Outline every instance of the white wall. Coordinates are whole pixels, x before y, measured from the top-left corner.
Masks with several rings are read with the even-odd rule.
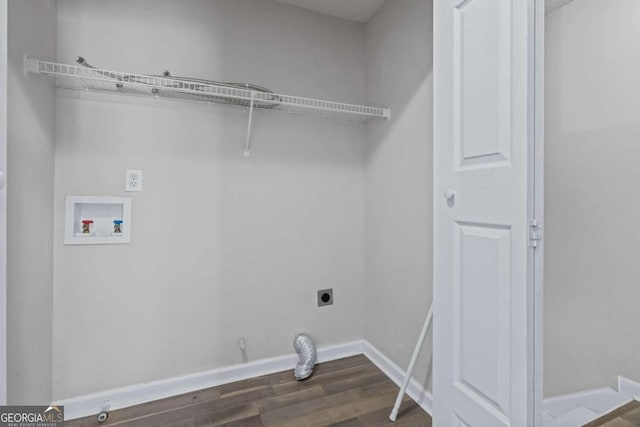
[[[51,59],[55,58],[56,0],[11,0],[8,5],[8,107],[7,232],[7,289],[8,403],[13,404],[47,404],[51,401],[52,315],[52,229],[55,119],[55,90],[49,81],[24,75],[23,56],[27,54]]]
[[[386,105],[391,107],[391,120],[370,122],[367,126],[366,208],[366,311],[365,338],[401,367],[407,365],[432,299],[432,0],[394,0],[387,2],[366,26],[367,102],[374,105]],[[431,340],[429,336],[414,376],[425,384],[430,383]]]
[[[58,91],[55,176],[53,395],[57,399],[239,363],[243,360],[235,338],[246,336],[249,360],[293,352],[292,341],[295,332],[308,331],[321,346],[363,337],[364,223],[364,125],[270,112],[257,113],[251,159],[243,158],[247,110],[167,101]],[[59,0],[58,60],[69,63],[79,54],[98,66],[135,72],[159,74],[167,68],[175,75],[256,83],[280,92],[354,102],[364,102],[364,42],[362,25],[321,15],[269,0],[192,0],[188,2],[164,0]],[[122,246],[63,246],[64,196],[69,195],[131,195],[133,199],[132,244]],[[123,193],[125,168],[144,170],[143,193]],[[316,289],[334,288],[334,306],[316,308]]]
[[[637,159],[640,155],[640,3],[634,0],[578,0],[547,16],[546,39],[545,223],[545,392],[547,396],[615,384],[616,375],[623,375],[640,382],[640,341],[638,337],[640,289],[639,247],[640,235],[636,220],[640,214],[640,193],[637,189],[640,177]]]

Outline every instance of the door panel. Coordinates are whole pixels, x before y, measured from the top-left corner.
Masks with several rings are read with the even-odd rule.
[[[510,259],[510,227],[489,226],[477,224],[465,225],[455,224],[458,229],[454,249],[454,264],[459,266],[454,275],[453,287],[454,321],[453,328],[454,354],[453,379],[459,390],[491,412],[495,412],[505,416],[509,413],[509,362],[507,358],[510,346],[509,325],[510,312],[509,301]],[[482,305],[486,309],[483,313],[474,309],[476,305]],[[489,336],[485,331],[494,331]]]
[[[510,119],[509,115],[510,73],[509,29],[511,24],[509,0],[467,0],[454,8],[453,37],[453,45],[454,137],[456,165],[460,168],[477,165],[507,164],[510,157]],[[476,35],[483,34],[482,38]]]
[[[530,263],[535,254],[528,241],[529,219],[533,217],[530,200],[533,196],[532,173],[533,120],[532,95],[535,36],[533,29],[535,0],[436,0],[434,12],[434,417],[435,427],[455,425],[472,427],[533,426],[535,389],[532,357],[535,334],[533,285]]]

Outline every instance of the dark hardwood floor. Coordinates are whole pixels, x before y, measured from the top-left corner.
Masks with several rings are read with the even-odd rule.
[[[95,416],[65,422],[65,426],[74,427],[114,426],[139,427],[261,426],[305,427],[320,426],[337,426],[346,427],[391,425],[399,427],[431,426],[431,418],[414,402],[406,396],[396,423],[389,422],[388,417],[399,388],[364,356],[360,355],[317,365],[312,377],[302,382],[295,381],[292,370],[224,385],[111,412],[107,421],[99,425]]]
[[[592,422],[585,425],[584,427],[640,427],[640,402],[636,401],[633,401],[606,415]]]

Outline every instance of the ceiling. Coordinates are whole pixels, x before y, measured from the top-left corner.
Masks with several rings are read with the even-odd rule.
[[[552,12],[564,6],[574,0],[546,0],[545,3],[545,13],[547,14]]]
[[[367,22],[383,4],[386,0],[278,0],[278,1],[314,11],[346,19],[359,22]]]
[[[358,22],[367,22],[377,11],[386,0],[276,0],[278,1],[314,11]],[[568,4],[574,0],[545,0],[545,12],[548,14]]]

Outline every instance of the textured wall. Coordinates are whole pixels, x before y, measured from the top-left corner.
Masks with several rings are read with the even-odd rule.
[[[391,120],[369,123],[367,129],[366,199],[366,315],[365,338],[401,367],[406,368],[431,302],[432,294],[432,45],[432,0],[394,0],[386,2],[366,27],[367,101],[372,104],[391,106]],[[429,336],[415,373],[416,379],[426,384],[430,382],[431,340]]]
[[[640,45],[640,3],[634,0],[578,0],[547,16],[546,41],[545,184],[545,373],[545,395],[549,396],[608,385],[615,386],[617,374],[640,382],[640,341],[636,338],[639,321],[640,276],[638,248],[640,241],[637,219],[640,212],[640,194],[637,190],[640,174],[637,163],[640,152]]]
[[[8,403],[13,404],[48,404],[51,400],[52,320],[52,270],[53,266],[52,239],[55,115],[55,89],[49,80],[36,76],[25,76],[23,66],[24,54],[51,59],[55,58],[56,0],[13,0],[8,3],[9,28],[8,33],[8,103],[7,236],[7,325]]]

